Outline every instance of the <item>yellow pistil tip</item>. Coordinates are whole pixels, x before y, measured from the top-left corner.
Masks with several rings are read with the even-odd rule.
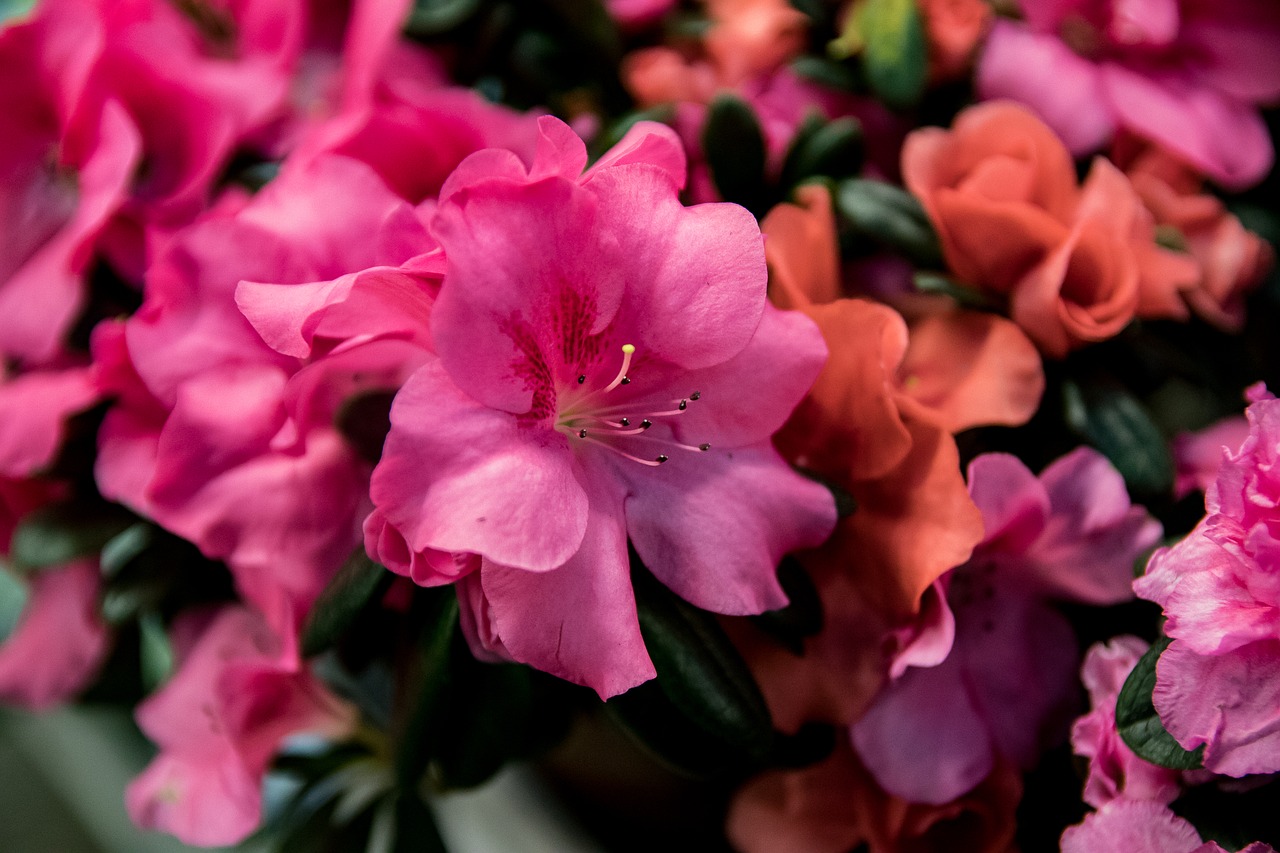
[[[634,353],[636,349],[634,345],[630,344],[625,344],[622,346],[622,350],[624,353],[629,355]]]

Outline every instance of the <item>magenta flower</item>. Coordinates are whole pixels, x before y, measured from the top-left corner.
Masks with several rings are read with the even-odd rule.
[[[1224,461],[1206,495],[1206,518],[1182,541],[1153,555],[1146,574],[1134,583],[1137,594],[1162,605],[1166,614],[1165,632],[1174,640],[1158,661],[1154,702],[1163,724],[1181,745],[1191,750],[1204,743],[1204,765],[1208,770],[1232,776],[1280,771],[1280,536],[1280,403],[1260,385],[1249,390],[1249,435],[1234,453],[1224,449]]]
[[[276,636],[259,615],[242,607],[227,607],[214,614],[187,614],[174,625],[174,639],[182,658],[176,675],[137,709],[138,726],[159,746],[160,753],[126,791],[126,804],[133,821],[142,827],[166,831],[188,844],[208,847],[235,844],[249,835],[260,823],[262,779],[283,738],[301,732],[344,733],[354,721],[354,710],[331,695],[301,664],[294,641]]]
[[[807,318],[766,308],[763,246],[757,225],[746,210],[721,203],[684,208],[677,199],[686,166],[675,134],[661,126],[641,124],[584,175],[586,148],[565,124],[544,117],[537,155],[529,166],[508,151],[488,150],[466,159],[446,183],[430,229],[443,248],[447,267],[430,322],[437,355],[407,381],[391,411],[392,427],[370,488],[377,509],[371,541],[397,547],[402,562],[420,554],[415,581],[430,583],[434,564],[451,580],[478,564],[460,592],[475,644],[613,696],[655,675],[640,634],[629,576],[628,539],[656,576],[689,602],[720,613],[758,613],[786,602],[774,575],[778,559],[788,550],[818,544],[836,520],[830,493],[791,471],[768,442],[817,375],[826,353],[819,334]],[[477,560],[443,561],[429,552],[478,556]]]
[[[1049,605],[1052,599],[1102,605],[1129,599],[1132,560],[1159,538],[1160,527],[1141,507],[1132,507],[1119,473],[1098,452],[1082,447],[1048,466],[1038,479],[1015,457],[997,453],[980,456],[969,467],[969,491],[982,514],[986,534],[969,561],[942,578],[947,598],[933,628],[907,646],[903,653],[920,660],[920,647],[937,650],[929,634],[955,632],[950,652],[938,666],[912,667],[885,688],[851,732],[856,751],[884,790],[910,801],[942,804],[962,795],[990,773],[1000,756],[1025,768],[1032,766],[1075,698],[1078,651],[1069,623]]]
[[[1118,128],[1159,143],[1226,187],[1243,187],[1255,182],[1269,170],[1275,151],[1255,104],[1274,103],[1280,96],[1280,56],[1273,48],[1280,35],[1280,6],[1265,0],[1019,0],[1027,23],[1000,22],[995,25],[980,59],[977,84],[983,99],[1008,98],[1030,105],[1078,156],[1105,145]]]

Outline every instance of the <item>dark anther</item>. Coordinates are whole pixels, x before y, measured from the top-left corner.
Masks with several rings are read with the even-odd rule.
[[[692,393],[689,397],[690,400],[696,401],[700,399],[701,395],[701,391],[697,391]]]
[[[629,418],[623,416],[620,420],[620,425],[627,428],[630,424]]]
[[[659,463],[665,463],[669,458],[665,455],[659,455],[656,460]]]
[[[651,421],[647,419],[643,419],[640,425],[640,428],[645,430],[649,429],[652,425]]]
[[[704,443],[699,446],[699,450],[704,452],[709,450],[711,446],[709,443]]]
[[[629,378],[624,376],[621,380],[619,384],[622,385],[626,385],[630,384],[630,382]]]
[[[586,376],[584,375],[580,375],[576,378],[579,385],[584,384],[586,380]]]
[[[687,409],[688,401],[686,400],[681,400],[678,406],[679,411],[683,411]]]
[[[581,438],[586,438],[587,436],[587,431],[584,429],[580,429],[577,435]]]

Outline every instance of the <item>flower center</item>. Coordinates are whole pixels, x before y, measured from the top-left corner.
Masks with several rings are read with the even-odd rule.
[[[651,401],[637,401],[621,402],[610,396],[616,389],[632,384],[628,374],[636,347],[626,343],[622,348],[622,364],[616,376],[605,387],[577,396],[559,415],[555,428],[575,440],[603,447],[639,464],[656,467],[668,461],[670,450],[704,452],[710,449],[710,443],[692,445],[677,441],[671,431],[674,419],[686,413],[691,405],[701,399],[701,392],[695,391],[682,398],[663,401],[656,405]],[[666,435],[656,435],[652,431],[656,424],[666,428]],[[578,386],[586,385],[586,374],[577,377]]]

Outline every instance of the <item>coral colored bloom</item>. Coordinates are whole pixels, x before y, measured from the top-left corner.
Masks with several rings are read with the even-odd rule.
[[[1156,247],[1153,219],[1123,174],[1105,160],[1096,160],[1083,186],[1078,187],[1071,158],[1051,129],[1023,108],[1004,101],[970,107],[959,115],[950,131],[930,127],[911,133],[902,150],[902,167],[905,185],[921,200],[938,233],[949,266],[965,284],[1008,299],[1010,315],[1049,356],[1061,357],[1076,346],[1112,337],[1135,316],[1177,316],[1186,310],[1175,294],[1193,284],[1199,273],[1191,260]]]
[[[1181,793],[1181,772],[1153,765],[1134,755],[1117,732],[1115,714],[1117,698],[1125,680],[1149,644],[1133,636],[1120,636],[1105,644],[1096,644],[1088,650],[1080,676],[1089,693],[1092,710],[1073,724],[1071,738],[1075,753],[1090,759],[1083,795],[1085,801],[1097,809],[1118,798],[1156,801],[1167,805]]]
[[[1027,23],[999,22],[992,31],[979,64],[977,86],[983,98],[1010,98],[1031,106],[1064,140],[1075,154],[1086,154],[1103,146],[1119,128],[1128,130],[1168,148],[1220,183],[1237,189],[1255,182],[1269,170],[1275,153],[1255,104],[1274,103],[1280,96],[1280,64],[1273,47],[1280,34],[1280,10],[1268,0],[1225,0],[1208,4],[1197,0],[1020,0]]]
[[[1116,146],[1116,156],[1143,202],[1154,217],[1160,234],[1186,252],[1197,266],[1197,275],[1177,294],[1193,312],[1224,331],[1239,332],[1243,325],[1245,297],[1260,284],[1274,264],[1274,253],[1269,243],[1245,228],[1237,217],[1229,213],[1219,198],[1203,191],[1203,178],[1180,160],[1161,148],[1126,140],[1129,144]]]
[[[1153,555],[1145,575],[1134,583],[1138,594],[1163,606],[1166,615],[1165,632],[1174,640],[1158,661],[1154,703],[1164,725],[1185,749],[1205,745],[1204,767],[1217,773],[1235,776],[1280,771],[1280,581],[1280,544],[1275,533],[1280,515],[1280,481],[1277,457],[1280,452],[1280,403],[1260,385],[1249,390],[1249,435],[1235,452],[1229,452],[1205,498],[1206,516],[1184,540]]]
[[[12,634],[0,644],[0,699],[35,710],[41,710],[68,699],[85,686],[97,671],[107,652],[110,635],[98,611],[100,574],[96,561],[80,561],[57,568],[42,570],[31,579],[28,601]]]
[[[295,733],[319,732],[335,736],[345,733],[354,720],[353,710],[334,696],[300,664],[295,639],[278,637],[258,614],[242,607],[227,607],[212,615],[188,614],[175,624],[174,632],[181,659],[175,676],[136,709],[138,725],[160,748],[160,753],[126,790],[126,804],[133,820],[141,827],[166,831],[189,845],[218,846],[236,844],[255,830],[261,819],[263,777],[282,740]]]
[[[1021,774],[1009,764],[1001,764],[979,785],[958,799],[938,806],[907,802],[884,792],[845,744],[839,745],[830,757],[806,769],[770,771],[749,781],[736,795],[728,813],[726,832],[734,848],[745,853],[839,853],[862,848],[872,853],[945,853],[961,850],[971,853],[1013,853],[1016,808],[1021,795]]]
[[[949,80],[962,77],[969,73],[979,41],[988,29],[993,14],[991,6],[984,0],[917,0],[924,24],[929,47],[930,77],[935,80]]]
[[[807,319],[775,311],[764,302],[765,266],[759,231],[749,212],[732,205],[681,206],[677,196],[684,179],[684,155],[672,131],[650,123],[638,126],[584,175],[586,148],[564,123],[544,117],[537,157],[529,167],[508,151],[490,150],[471,156],[445,184],[431,227],[448,264],[431,316],[431,336],[438,356],[411,377],[396,397],[383,454],[370,491],[381,517],[403,538],[408,554],[435,551],[480,555],[480,571],[467,577],[464,600],[483,646],[611,696],[655,674],[640,635],[629,575],[628,540],[657,578],[697,606],[723,613],[757,613],[786,601],[773,575],[783,553],[822,541],[835,520],[829,492],[789,470],[768,442],[817,374],[826,350]]]
[[[933,630],[955,634],[951,650],[939,666],[912,667],[889,685],[851,730],[855,750],[885,790],[912,801],[943,804],[970,789],[1002,758],[1026,768],[1032,766],[1074,697],[1077,650],[1069,624],[1048,605],[1050,600],[1076,601],[1097,605],[1120,603],[1130,597],[1131,562],[1159,538],[1160,526],[1139,507],[1131,506],[1120,476],[1098,452],[1083,447],[1052,463],[1037,479],[1014,457],[996,453],[979,456],[969,467],[969,489],[982,514],[986,535],[969,560],[940,581],[955,622],[940,619]]]

